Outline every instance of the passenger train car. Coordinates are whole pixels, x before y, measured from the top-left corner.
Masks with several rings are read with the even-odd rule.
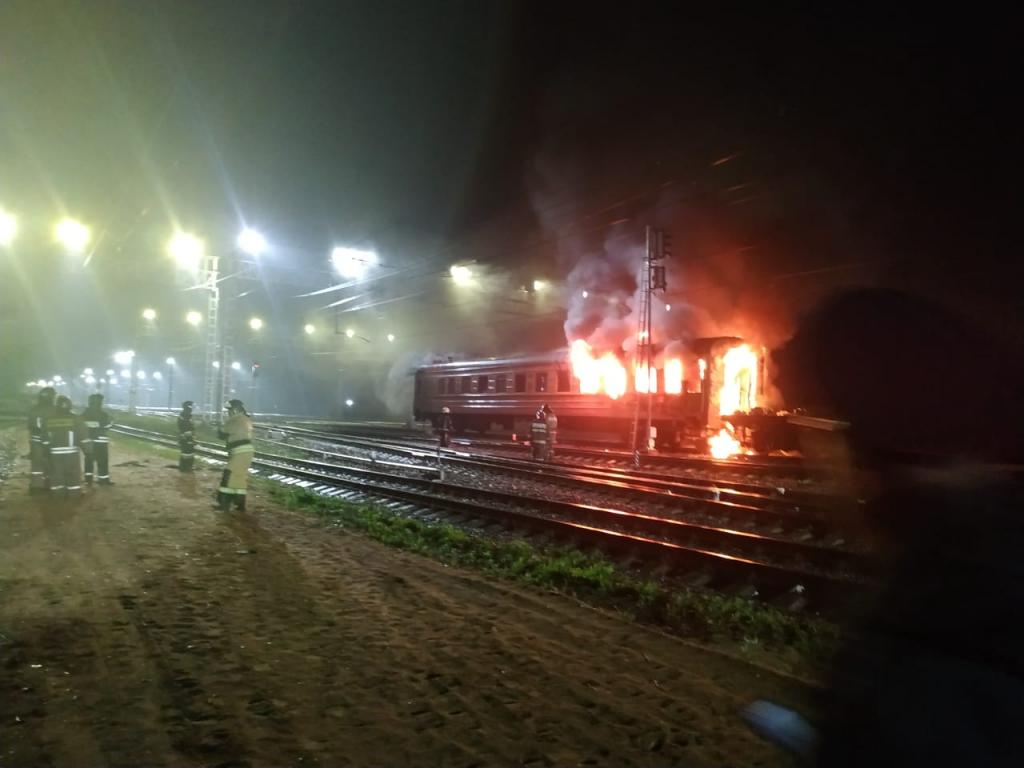
[[[584,383],[574,370],[569,349],[542,355],[439,363],[418,368],[415,375],[414,418],[439,424],[443,406],[449,407],[455,431],[485,431],[495,426],[522,434],[539,407],[547,402],[558,416],[560,429],[581,433],[612,433],[627,438],[638,410],[641,424],[646,422],[648,403],[645,376],[625,376],[626,366],[633,363],[618,358],[625,390],[615,398]],[[736,337],[693,339],[682,352],[669,360],[661,353],[662,363],[655,371],[654,388],[650,398],[651,419],[660,445],[676,445],[688,438],[697,438],[723,426],[722,412],[748,412],[755,409],[764,380],[764,356]],[[731,350],[746,350],[745,364],[738,366],[731,361],[738,356]]]

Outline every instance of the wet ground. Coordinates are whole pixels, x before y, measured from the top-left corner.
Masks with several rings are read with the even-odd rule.
[[[326,529],[300,513],[284,511],[256,492],[246,513],[218,514],[209,504],[218,473],[208,470],[182,477],[165,460],[114,441],[114,487],[96,489],[72,506],[27,497],[23,461],[0,493],[0,767],[55,766],[260,766],[736,766],[788,764],[784,756],[749,733],[736,714],[744,702],[763,696],[798,704],[806,693],[800,684],[558,596],[527,590],[393,550],[358,535]]]

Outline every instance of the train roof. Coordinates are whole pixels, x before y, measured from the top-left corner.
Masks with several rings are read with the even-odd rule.
[[[524,366],[567,363],[569,359],[569,351],[567,347],[544,353],[449,361],[420,366],[417,370],[428,370],[441,372],[488,368],[494,366],[502,367],[515,365]],[[694,354],[709,354],[716,345],[723,343],[740,343],[744,340],[739,337],[720,336],[718,337],[703,337],[690,340],[685,346]]]

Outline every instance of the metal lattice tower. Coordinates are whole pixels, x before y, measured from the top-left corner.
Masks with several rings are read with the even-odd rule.
[[[208,420],[214,419],[219,412],[219,400],[223,383],[220,341],[220,294],[218,282],[219,258],[211,256],[204,259],[202,275],[202,281],[207,291],[207,302],[205,356],[203,380],[203,400],[201,404],[201,411]],[[219,365],[221,369],[215,368],[215,362]]]
[[[647,384],[646,424],[642,440],[645,451],[649,444],[652,409],[652,383],[650,379],[651,364],[653,360],[651,332],[651,298],[652,290],[651,279],[654,256],[654,250],[657,246],[657,232],[649,225],[646,229],[646,240],[645,255],[640,276],[640,302],[638,320],[637,342],[633,374],[634,392],[634,416],[632,428],[631,443],[634,454],[634,463],[639,465],[640,445],[638,441],[641,414],[640,393],[636,385],[642,370]]]

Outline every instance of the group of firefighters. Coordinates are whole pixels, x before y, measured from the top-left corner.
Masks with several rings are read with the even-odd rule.
[[[82,490],[82,466],[79,457],[80,451],[85,457],[84,484],[112,485],[109,470],[109,443],[108,430],[111,424],[110,416],[103,408],[103,395],[97,394],[90,395],[87,409],[81,414],[73,414],[71,400],[65,396],[57,396],[54,388],[46,387],[39,392],[37,403],[30,409],[28,420],[30,447],[30,478],[29,491],[34,494],[47,493],[60,498],[78,496]]]
[[[54,388],[46,387],[39,391],[36,404],[29,410],[28,425],[30,448],[30,474],[29,493],[48,494],[58,499],[72,498],[81,495],[83,482],[80,454],[84,456],[84,484],[112,485],[109,467],[109,429],[113,422],[103,407],[103,394],[96,393],[89,396],[87,409],[80,414],[73,413],[70,397],[56,395]],[[227,418],[217,431],[226,444],[228,459],[217,491],[216,508],[227,512],[232,506],[245,511],[249,468],[254,455],[252,421],[242,401],[235,399],[227,404]],[[178,467],[181,472],[191,472],[194,466],[195,448],[195,429],[193,419],[193,401],[184,401],[177,419],[178,440],[180,453]]]
[[[536,412],[531,423],[530,432],[531,455],[533,459],[544,461],[551,461],[554,456],[554,447],[557,441],[558,425],[558,418],[548,404],[543,404]],[[444,405],[438,431],[439,435],[439,447],[446,448],[450,447],[451,437],[454,432],[454,427],[448,406]]]

